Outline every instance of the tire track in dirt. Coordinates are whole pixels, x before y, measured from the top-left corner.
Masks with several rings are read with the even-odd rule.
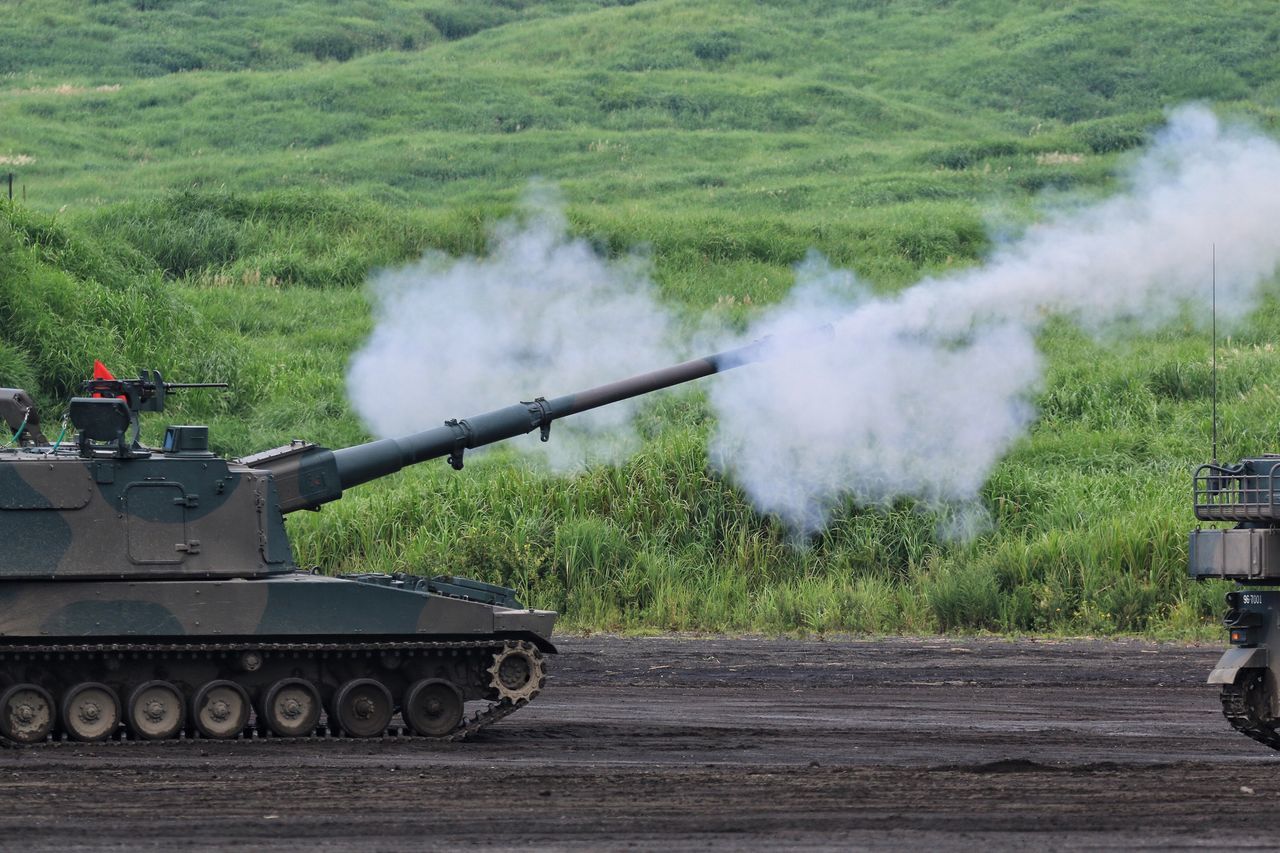
[[[158,746],[70,747],[0,753],[0,790],[9,806],[0,817],[4,846],[40,849],[360,849],[503,848],[589,849],[898,848],[908,844],[947,849],[1272,847],[1280,833],[1280,816],[1269,806],[1280,793],[1280,758],[1227,729],[1213,690],[1202,682],[1220,650],[1135,642],[890,639],[885,641],[587,637],[563,639],[543,697],[471,743],[180,743]]]

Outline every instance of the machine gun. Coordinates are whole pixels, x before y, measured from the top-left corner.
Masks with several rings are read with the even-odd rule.
[[[143,370],[137,379],[121,379],[97,376],[82,383],[81,390],[84,396],[71,398],[68,415],[79,433],[79,447],[83,456],[93,456],[96,447],[104,444],[113,445],[116,457],[127,458],[140,452],[140,412],[163,412],[167,394],[173,391],[198,388],[228,388],[228,383],[166,383],[158,370]],[[132,435],[126,440],[125,434],[132,429]]]
[[[81,432],[82,450],[88,441],[113,442],[124,453],[137,446],[140,428],[137,415],[142,412],[163,412],[166,394],[171,391],[195,388],[228,388],[227,383],[164,383],[160,372],[144,370],[137,379],[117,379],[108,374],[84,381],[80,388],[85,397],[72,399],[69,413],[73,422]],[[49,441],[42,432],[40,414],[35,402],[25,390],[13,388],[0,388],[0,418],[11,433],[10,443],[25,447],[49,447]],[[133,429],[131,440],[124,443],[123,435],[132,425]],[[105,369],[99,366],[95,372],[105,373]]]
[[[82,394],[92,397],[115,397],[125,400],[132,412],[164,412],[166,393],[177,390],[200,388],[229,388],[228,383],[176,383],[163,381],[160,371],[143,369],[137,379],[96,378],[84,381],[81,386]]]

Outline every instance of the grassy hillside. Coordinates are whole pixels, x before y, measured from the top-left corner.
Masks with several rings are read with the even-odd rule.
[[[573,228],[614,253],[647,245],[664,298],[691,316],[712,310],[735,322],[787,292],[795,263],[814,247],[888,291],[932,271],[975,263],[988,247],[988,224],[1033,220],[1045,193],[1099,196],[1171,106],[1193,98],[1276,129],[1280,22],[1261,1],[1218,5],[1121,0],[1089,3],[609,2],[354,3],[176,0],[27,3],[0,30],[0,172],[15,171],[27,203],[0,207],[0,383],[30,385],[53,408],[96,356],[125,371],[155,364],[177,378],[232,380],[235,396],[188,395],[180,416],[209,420],[221,450],[236,454],[302,436],[337,445],[365,438],[343,397],[344,364],[371,326],[362,284],[368,271],[437,248],[455,254],[484,251],[488,228],[536,176],[560,186]],[[440,465],[404,474],[293,524],[303,560],[334,568],[461,572],[511,583],[585,627],[858,630],[1207,631],[1222,590],[1182,579],[1189,465],[1207,452],[1208,376],[1204,336],[1189,325],[1106,345],[1060,325],[1041,335],[1051,365],[1035,429],[996,470],[983,495],[999,526],[967,544],[939,538],[939,520],[904,503],[887,511],[845,507],[825,533],[800,548],[707,467],[708,406],[696,391],[664,398],[644,424],[645,448],[624,465],[557,480],[537,473],[512,454],[491,454],[457,474]],[[1278,370],[1270,348],[1280,315],[1268,305],[1225,350],[1224,456],[1271,448]]]

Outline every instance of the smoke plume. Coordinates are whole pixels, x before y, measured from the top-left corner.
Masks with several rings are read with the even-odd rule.
[[[410,267],[377,273],[370,284],[376,323],[374,333],[350,363],[347,394],[370,431],[381,437],[397,436],[439,425],[446,417],[464,418],[541,395],[554,396],[590,387],[670,362],[665,342],[670,319],[659,304],[641,258],[607,261],[585,241],[566,238],[567,225],[555,200],[536,190],[526,199],[522,214],[495,227],[488,257],[456,259],[434,252]],[[534,435],[513,442],[520,449],[544,454],[555,469],[571,469],[586,462],[619,460],[634,447],[638,439],[630,425],[634,408],[621,403],[558,422],[551,442],[543,444]]]
[[[879,505],[904,496],[945,512],[969,531],[979,519],[977,496],[993,467],[1030,425],[1043,367],[1034,339],[1049,316],[1064,316],[1099,334],[1121,319],[1154,329],[1194,304],[1200,313],[1207,299],[1210,245],[1216,242],[1219,310],[1225,320],[1244,316],[1280,261],[1280,145],[1255,132],[1221,125],[1209,110],[1192,106],[1173,113],[1151,148],[1132,162],[1116,195],[1095,204],[1064,209],[997,247],[983,265],[926,280],[893,295],[881,296],[814,254],[798,267],[796,285],[784,302],[763,313],[742,338],[719,337],[719,348],[772,334],[771,358],[705,382],[718,420],[710,454],[715,465],[748,493],[756,506],[804,532],[820,528],[841,499]],[[550,207],[532,204],[524,216],[496,228],[489,257],[456,259],[431,254],[413,267],[379,274],[373,281],[377,329],[351,363],[349,395],[372,432],[385,436],[409,432],[541,394],[562,394],[677,361],[667,342],[670,323],[639,260],[606,261],[585,242],[565,238],[565,220]],[[626,452],[612,439],[627,435],[631,409],[614,405],[560,424],[550,447],[558,467]]]
[[[1099,203],[1062,212],[1002,246],[979,268],[926,280],[890,297],[871,298],[848,273],[834,272],[812,258],[801,267],[791,296],[756,323],[752,335],[789,334],[831,322],[832,333],[781,344],[767,363],[719,377],[709,390],[719,419],[711,457],[750,493],[756,505],[802,530],[817,529],[843,495],[871,505],[906,495],[932,505],[972,504],[995,464],[1035,416],[1029,401],[1042,375],[1033,337],[1049,316],[1067,316],[1096,333],[1122,318],[1153,328],[1194,303],[1202,307],[1208,299],[1210,244],[1217,241],[1219,311],[1227,318],[1243,316],[1280,261],[1280,146],[1261,135],[1223,126],[1204,108],[1185,108],[1174,113],[1152,147],[1132,167],[1119,194]]]

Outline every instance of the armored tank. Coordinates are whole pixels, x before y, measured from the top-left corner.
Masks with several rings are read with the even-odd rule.
[[[158,449],[140,443],[140,415],[163,412],[167,393],[196,386],[165,382],[156,370],[124,381],[100,370],[69,403],[67,414],[76,434],[48,440],[31,397],[20,389],[0,389],[0,414],[12,436],[0,453],[0,739],[7,745],[118,739],[372,737],[465,738],[530,702],[542,691],[556,613],[523,607],[511,589],[452,576],[361,574],[328,576],[296,566],[286,531],[286,515],[340,499],[345,490],[440,456],[461,470],[465,451],[539,430],[545,442],[555,420],[756,360],[763,342],[757,343],[555,399],[541,397],[410,435],[331,451],[304,440],[231,461],[211,453],[207,426],[169,425]]]
[[[1189,572],[1196,579],[1224,579],[1234,581],[1238,587],[1226,595],[1227,611],[1223,621],[1228,634],[1229,647],[1210,674],[1208,682],[1220,686],[1223,711],[1229,723],[1240,732],[1274,749],[1280,749],[1280,617],[1280,455],[1266,455],[1232,464],[1208,463],[1195,470],[1193,488],[1195,515],[1203,521],[1236,523],[1234,527],[1223,529],[1195,529],[1190,536]]]

